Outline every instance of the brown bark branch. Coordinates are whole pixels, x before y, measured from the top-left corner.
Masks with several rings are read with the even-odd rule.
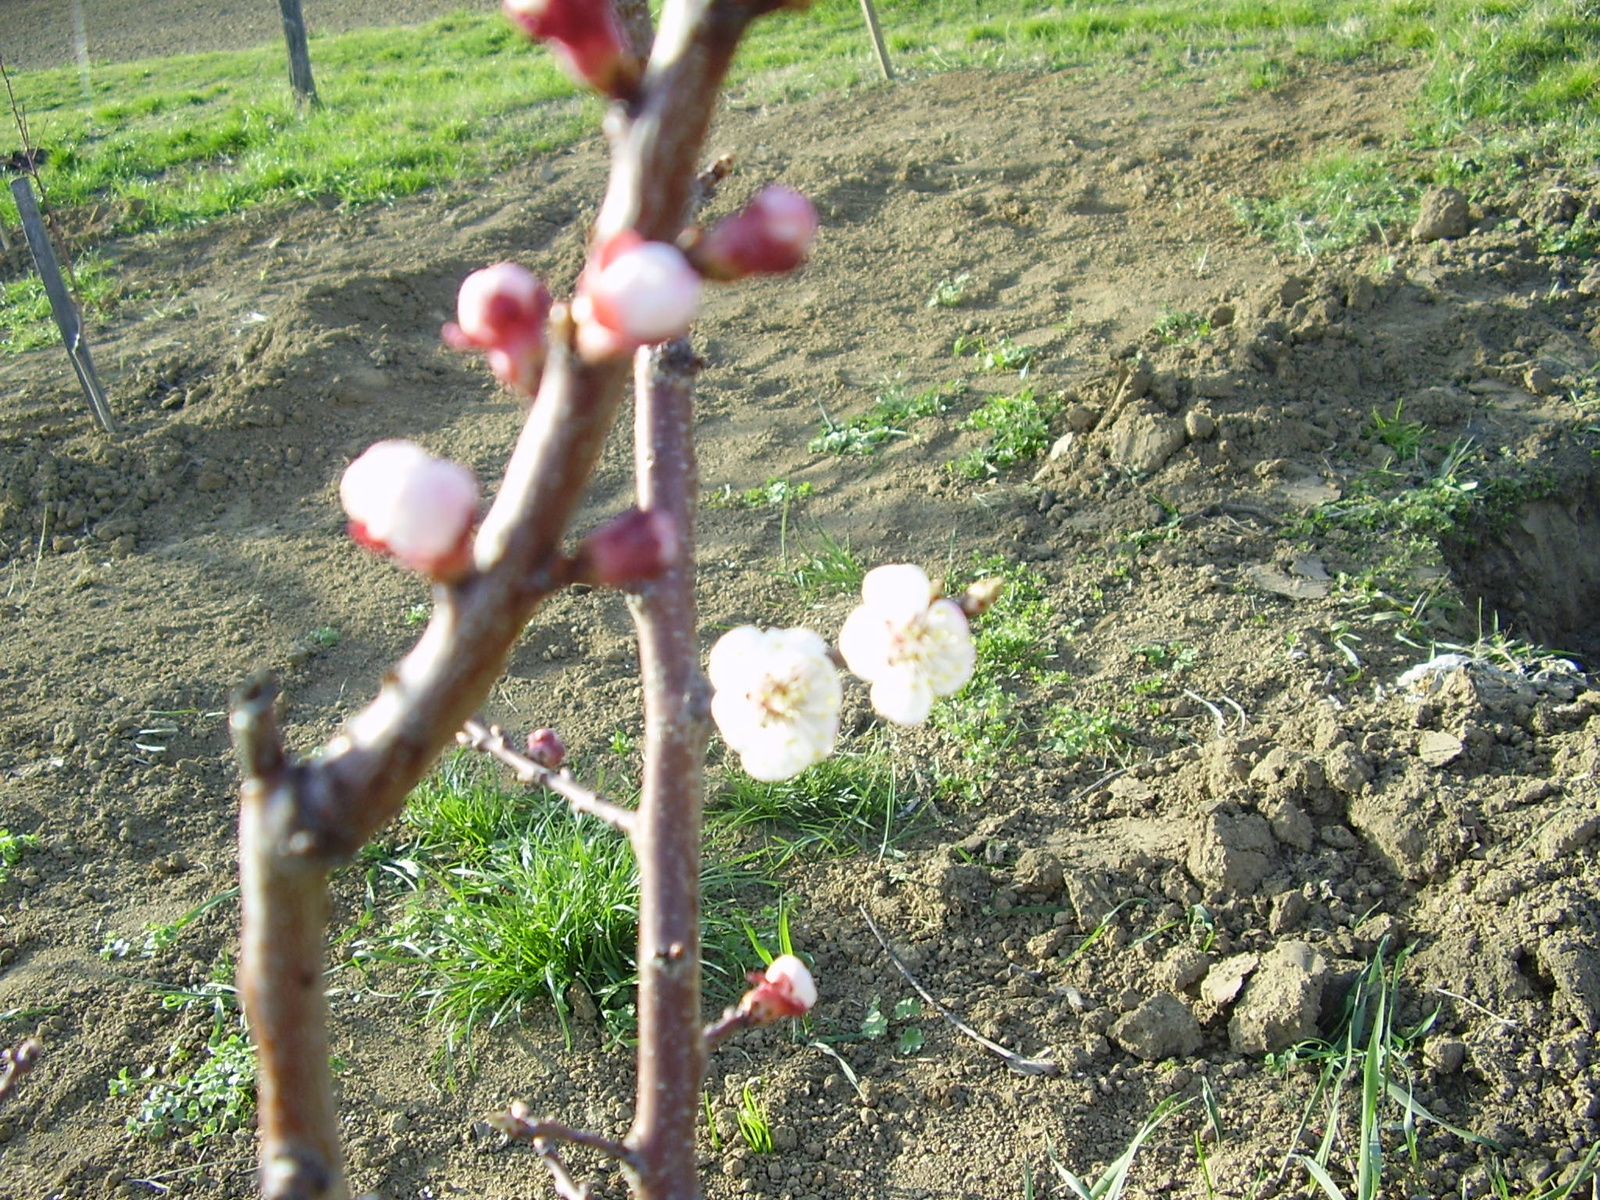
[[[623,1162],[629,1161],[632,1156],[626,1145],[619,1141],[591,1131],[579,1129],[548,1118],[533,1118],[530,1107],[519,1101],[512,1104],[507,1112],[490,1118],[489,1123],[513,1140],[524,1141],[532,1143],[556,1141],[592,1149]]]
[[[702,1037],[708,1051],[714,1049],[729,1037],[738,1032],[762,1024],[752,1013],[730,1006],[721,1015],[717,1020],[706,1025],[702,1031]]]
[[[550,770],[514,749],[499,726],[486,726],[475,719],[467,722],[457,737],[463,745],[488,754],[513,770],[521,782],[539,785],[563,797],[574,811],[595,817],[625,834],[631,833],[637,817],[634,811],[607,799],[580,784],[567,772]]]
[[[248,687],[231,721],[245,778],[241,790],[241,994],[258,1050],[261,1191],[270,1200],[343,1200],[347,1197],[333,1108],[322,981],[329,873],[399,812],[409,791],[487,696],[517,638],[543,599],[562,584],[560,548],[621,403],[625,362],[583,363],[570,350],[571,327],[556,319],[546,369],[498,493],[473,543],[473,569],[459,581],[436,588],[434,615],[416,646],[385,676],[377,696],[311,762],[289,763],[273,714],[274,689],[260,680]],[[692,557],[685,557],[637,598],[646,714],[646,791],[631,834],[641,864],[640,979],[641,1082],[639,1112],[628,1140],[640,1200],[695,1200],[694,1123],[705,1050],[699,1023],[698,828],[707,700],[696,664]],[[749,18],[772,6],[764,0],[668,0],[637,106],[612,118],[613,168],[598,227],[600,237],[630,226],[647,238],[672,241],[682,227],[701,149],[726,68]],[[668,508],[681,520],[688,547],[696,488],[688,385],[693,360],[685,348],[662,355],[660,368],[641,368],[640,506]]]
[[[633,842],[640,869],[640,911],[638,969],[639,1066],[636,1113],[627,1141],[634,1154],[634,1192],[649,1200],[699,1200],[695,1161],[695,1129],[707,1049],[699,1027],[700,999],[699,892],[701,804],[705,750],[709,735],[709,688],[699,669],[694,596],[694,558],[691,549],[629,602],[639,636],[645,715],[645,772]],[[699,480],[693,440],[693,377],[701,364],[685,340],[637,356],[635,447],[639,507],[670,513],[685,548],[691,548]]]

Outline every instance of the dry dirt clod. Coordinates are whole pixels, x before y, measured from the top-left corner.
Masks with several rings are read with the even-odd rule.
[[[1228,1026],[1230,1043],[1236,1051],[1256,1055],[1279,1052],[1316,1034],[1323,992],[1330,970],[1326,959],[1310,944],[1298,941],[1284,941],[1261,959],[1235,1006]]]
[[[1469,216],[1469,203],[1465,194],[1452,187],[1430,188],[1422,197],[1419,214],[1410,234],[1414,242],[1428,242],[1464,236],[1468,230]]]

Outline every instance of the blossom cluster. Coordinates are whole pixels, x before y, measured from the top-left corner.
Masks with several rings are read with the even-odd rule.
[[[728,631],[712,648],[707,670],[713,689],[712,716],[721,734],[751,777],[771,783],[789,778],[831,754],[838,733],[842,688],[834,657],[820,635],[806,629],[762,629],[752,625]],[[838,638],[838,655],[852,673],[871,686],[870,699],[877,713],[896,724],[918,725],[927,719],[935,698],[955,693],[973,676],[975,653],[966,611],[956,600],[940,596],[920,568],[906,563],[874,568],[862,581],[862,603],[847,618]]]

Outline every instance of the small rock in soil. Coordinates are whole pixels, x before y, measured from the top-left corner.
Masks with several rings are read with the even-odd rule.
[[[1109,450],[1112,463],[1142,476],[1155,473],[1185,444],[1186,436],[1184,424],[1174,418],[1145,412],[1130,411],[1117,421],[1111,432]]]
[[[1211,967],[1201,986],[1201,997],[1218,1009],[1226,1009],[1237,997],[1243,986],[1245,979],[1259,966],[1259,956],[1254,954],[1242,954],[1229,957]]]

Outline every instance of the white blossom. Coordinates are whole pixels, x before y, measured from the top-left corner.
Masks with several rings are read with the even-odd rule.
[[[851,672],[870,684],[873,709],[889,720],[904,726],[925,722],[935,697],[954,694],[971,678],[976,660],[967,618],[955,600],[937,599],[925,573],[913,564],[879,566],[867,574],[862,585],[863,604],[849,615],[839,636],[839,650]]]
[[[822,637],[804,629],[763,629],[747,625],[727,632],[712,648],[707,670],[713,689],[712,716],[728,746],[740,755],[743,767],[753,778],[770,783],[790,778],[831,753],[838,729],[842,688]]]

